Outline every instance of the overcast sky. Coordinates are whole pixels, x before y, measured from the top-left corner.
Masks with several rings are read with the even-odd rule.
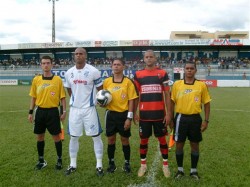
[[[118,40],[169,39],[171,31],[198,31],[198,30],[211,32],[220,31],[250,31],[250,0],[60,0],[55,2],[56,42],[60,42],[94,40]],[[47,0],[1,0],[0,11],[0,44],[35,43],[43,43],[52,41],[52,3]]]

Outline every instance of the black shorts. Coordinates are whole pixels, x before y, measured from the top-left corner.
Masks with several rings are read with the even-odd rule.
[[[174,129],[174,140],[178,142],[185,142],[185,141],[187,137],[189,141],[194,142],[198,142],[202,141],[202,136],[201,129],[202,119],[200,115],[198,114],[188,115],[180,114],[176,114],[174,121],[175,124]]]
[[[105,116],[106,136],[108,137],[113,135],[117,133],[118,133],[123,137],[129,137],[131,136],[131,132],[130,127],[128,130],[124,130],[124,126],[125,122],[127,119],[127,115],[128,111],[122,112],[118,112],[107,110],[106,111]]]
[[[159,137],[167,135],[167,129],[165,125],[165,123],[163,123],[163,120],[157,121],[144,121],[140,120],[139,123],[139,134],[141,138],[150,138],[148,137],[152,136],[152,129],[154,132],[155,137]]]
[[[48,130],[51,135],[57,135],[61,132],[60,119],[59,112],[58,108],[42,108],[38,107],[35,114],[35,118],[34,133],[37,134],[41,134],[45,133],[46,129]]]

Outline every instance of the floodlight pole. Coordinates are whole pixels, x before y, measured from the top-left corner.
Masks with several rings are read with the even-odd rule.
[[[52,43],[55,42],[55,1],[60,1],[58,0],[49,0],[49,2],[52,1]]]

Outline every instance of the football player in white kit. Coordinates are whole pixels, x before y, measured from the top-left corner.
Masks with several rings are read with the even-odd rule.
[[[76,171],[77,165],[77,155],[79,148],[79,137],[83,135],[83,130],[85,130],[85,134],[92,137],[94,144],[94,150],[97,162],[96,165],[96,173],[99,177],[104,175],[102,163],[103,153],[103,143],[101,137],[102,130],[98,115],[96,108],[96,92],[102,89],[102,81],[100,71],[94,67],[86,63],[87,53],[84,48],[77,48],[74,54],[75,66],[71,68],[66,72],[65,77],[65,87],[67,88],[70,99],[69,126],[68,127],[70,136],[69,150],[70,160],[70,164],[65,173],[67,176]]]

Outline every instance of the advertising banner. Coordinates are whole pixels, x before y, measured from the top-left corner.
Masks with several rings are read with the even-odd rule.
[[[205,83],[208,87],[217,87],[217,80],[199,80]]]
[[[18,80],[16,79],[0,79],[0,85],[18,85]]]

